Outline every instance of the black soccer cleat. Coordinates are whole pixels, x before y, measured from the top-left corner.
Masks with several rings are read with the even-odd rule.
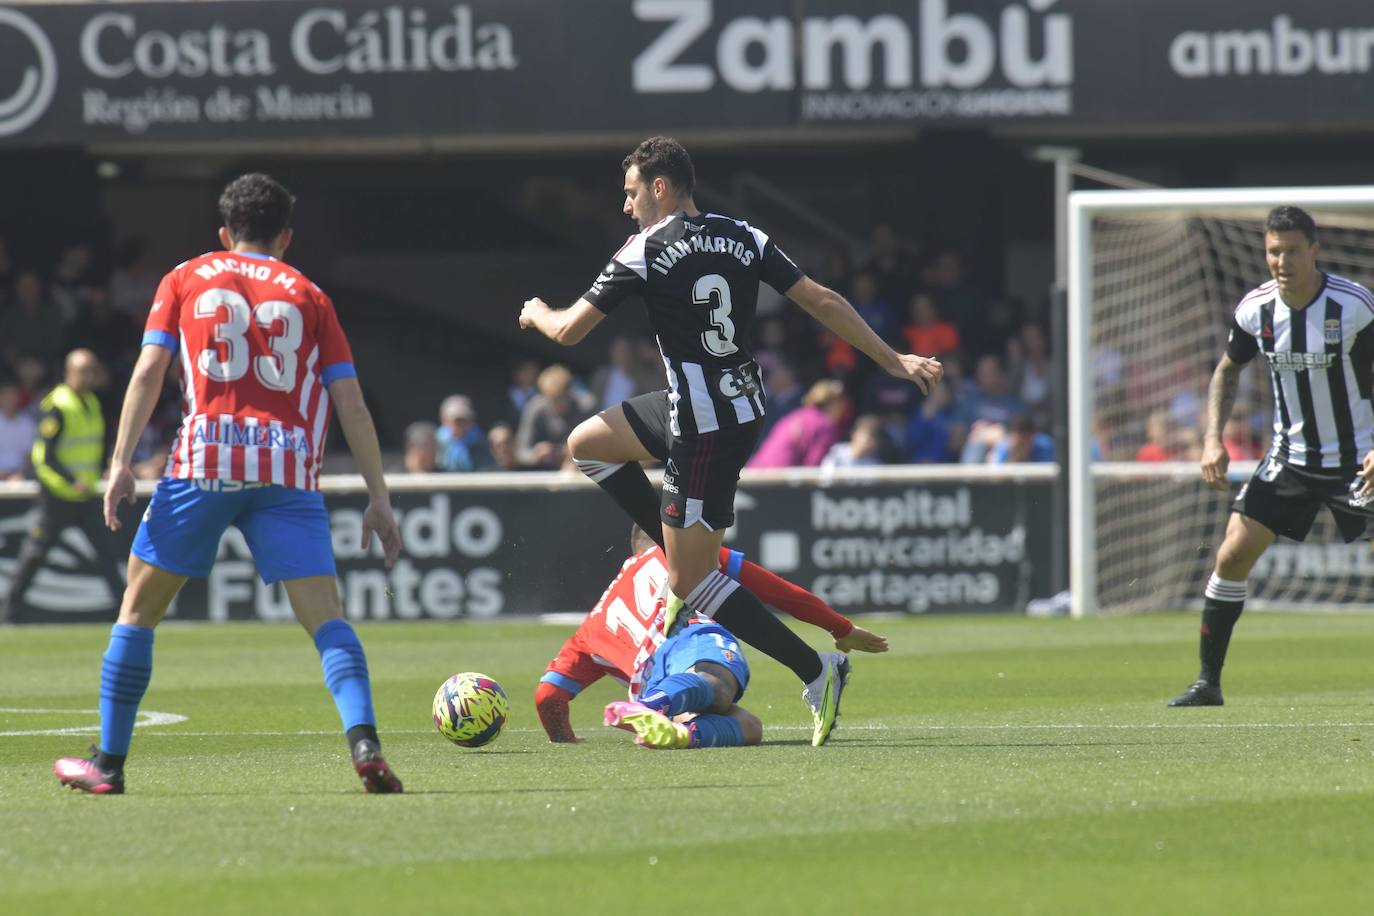
[[[363,739],[355,743],[352,749],[352,756],[355,770],[363,782],[366,792],[370,794],[398,794],[403,792],[402,783],[389,766],[383,757],[379,746],[371,740]]]
[[[104,770],[96,763],[100,752],[92,745],[90,758],[61,758],[54,763],[54,772],[61,784],[74,790],[78,789],[93,794],[123,794],[125,790],[124,777],[122,769]]]
[[[1204,680],[1198,680],[1193,684],[1181,695],[1169,701],[1167,706],[1175,707],[1223,706],[1224,701],[1220,685],[1214,685]]]

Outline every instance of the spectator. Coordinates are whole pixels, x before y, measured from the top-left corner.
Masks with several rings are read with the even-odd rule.
[[[909,320],[902,330],[910,352],[918,355],[938,357],[959,349],[960,341],[958,327],[940,316],[934,299],[928,292],[920,291],[911,296],[909,307]]]
[[[801,406],[804,390],[797,379],[796,374],[787,362],[778,362],[770,369],[765,369],[765,385],[767,396],[767,407],[761,430],[761,438],[765,437],[779,419]]]
[[[822,260],[821,268],[817,273],[814,279],[819,283],[835,290],[842,291],[850,289],[852,278],[852,263],[848,252],[842,245],[834,245],[827,249]]]
[[[48,387],[48,366],[40,359],[31,355],[20,355],[13,364],[19,387],[21,408],[36,415],[38,401]]]
[[[880,418],[869,414],[858,418],[855,422],[848,441],[837,442],[829,451],[821,462],[821,468],[834,469],[877,465],[882,463],[881,454],[883,442],[883,424]]]
[[[542,469],[557,469],[562,466],[566,451],[567,437],[574,427],[593,413],[594,403],[591,397],[584,392],[574,390],[572,373],[564,366],[556,364],[546,368],[538,374],[537,385],[540,394],[529,400],[521,417],[516,438],[516,452],[521,465]]]
[[[510,425],[505,423],[498,423],[491,428],[488,433],[488,445],[493,458],[496,470],[505,471],[515,471],[520,469],[515,447],[515,436],[514,431]]]
[[[892,303],[882,295],[877,279],[872,273],[865,271],[856,275],[854,279],[851,302],[855,310],[874,331],[885,340],[892,340],[897,337],[898,326],[896,313]]]
[[[779,468],[799,466],[816,467],[840,437],[841,423],[848,410],[843,385],[834,379],[815,382],[803,399],[803,406],[780,418],[746,466],[750,468]]]
[[[1022,326],[1019,336],[1008,342],[1009,351],[1015,354],[1014,386],[1029,409],[1043,419],[1047,419],[1053,376],[1053,368],[1050,358],[1046,334],[1040,324],[1028,323]]]
[[[1001,359],[997,355],[987,354],[978,359],[975,370],[974,387],[962,396],[958,412],[958,425],[953,431],[952,446],[957,450],[962,450],[965,439],[976,424],[997,424],[1007,428],[1016,417],[1029,413],[1025,403],[1010,390],[1010,385]]]
[[[938,253],[922,273],[922,286],[934,293],[940,314],[955,322],[963,332],[977,326],[983,320],[980,296],[965,283],[963,260],[957,252],[950,248]]]
[[[147,253],[143,240],[136,238],[127,238],[116,244],[113,252],[114,270],[110,280],[110,293],[113,308],[138,321],[141,326],[153,302],[160,279],[157,268]]]
[[[435,424],[425,421],[418,421],[407,425],[404,434],[405,449],[404,447],[403,467],[405,472],[415,474],[431,473],[438,470],[438,431]]]
[[[880,296],[889,302],[898,303],[906,301],[911,293],[914,280],[914,272],[908,256],[902,249],[892,226],[886,222],[874,226],[872,237],[872,257],[866,268],[876,279]],[[920,351],[914,351],[923,355],[933,355]]]
[[[62,325],[45,293],[40,277],[33,270],[24,270],[17,276],[14,287],[13,308],[0,319],[0,346],[3,350],[3,355],[11,365],[16,365],[20,356],[32,356],[49,365],[61,356]]]
[[[69,325],[81,315],[94,287],[89,278],[93,254],[87,244],[75,244],[64,248],[54,269],[51,287],[51,299],[57,308],[63,323]]]
[[[788,360],[788,339],[787,326],[782,317],[770,317],[758,321],[756,325],[758,342],[752,349],[752,356],[765,373],[765,380],[774,367]]]
[[[934,388],[911,416],[907,429],[905,458],[912,463],[942,463],[952,460],[951,433],[956,421],[953,400],[954,387],[943,382]]]
[[[1054,462],[1055,458],[1053,438],[1045,433],[1037,431],[1035,424],[1029,415],[1023,415],[1015,418],[1006,432],[993,447],[987,459],[989,463],[998,464],[1035,462],[1040,463]]]
[[[108,291],[102,287],[85,290],[85,302],[78,320],[68,329],[66,348],[71,349],[83,348],[92,350],[104,364],[113,368],[120,375],[131,369],[136,356],[139,333],[130,317],[113,309]]]
[[[637,358],[634,344],[628,337],[618,336],[611,341],[608,351],[608,364],[598,369],[592,378],[591,390],[599,409],[605,409],[619,404],[638,394],[654,389],[652,378]]]
[[[518,361],[512,368],[511,383],[507,389],[508,399],[508,414],[513,423],[518,423],[529,401],[538,394],[537,380],[540,372],[540,365],[537,360],[525,358]]]
[[[22,480],[27,476],[30,468],[30,457],[37,432],[37,424],[32,414],[21,410],[21,393],[16,381],[11,378],[2,378],[0,382],[0,480],[7,481]]]
[[[475,412],[470,398],[459,393],[445,398],[440,409],[441,426],[436,433],[438,468],[451,472],[469,472],[489,469],[493,463],[483,430],[477,425]]]
[[[1146,422],[1146,441],[1135,454],[1136,462],[1164,462],[1178,459],[1176,437],[1172,420],[1169,411],[1161,409],[1150,412]]]

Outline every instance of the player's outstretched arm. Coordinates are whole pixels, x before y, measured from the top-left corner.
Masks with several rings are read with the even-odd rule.
[[[521,329],[534,329],[550,339],[564,346],[572,346],[584,339],[590,331],[604,319],[606,314],[584,299],[580,299],[567,309],[553,310],[541,299],[537,297],[525,301],[519,320]]]
[[[1201,462],[1201,472],[1205,485],[1221,491],[1227,489],[1227,472],[1229,465],[1229,455],[1224,447],[1222,431],[1231,414],[1237,396],[1240,372],[1244,364],[1233,361],[1228,354],[1223,354],[1209,384],[1207,413]]]
[[[758,565],[746,560],[740,565],[738,581],[766,604],[776,608],[798,619],[828,631],[834,638],[837,649],[846,652],[853,650],[877,653],[888,651],[887,639],[855,626],[851,620],[831,608],[819,597]]]
[[[909,354],[899,354],[878,336],[842,295],[804,276],[788,290],[786,295],[819,322],[865,354],[884,370],[895,377],[913,381],[925,394],[942,379],[943,367],[936,359]]]
[[[142,347],[131,377],[121,409],[115,445],[111,454],[109,479],[104,499],[105,522],[111,530],[119,530],[121,523],[117,515],[117,509],[121,500],[134,501],[134,477],[131,466],[132,454],[157,404],[172,354],[165,346],[149,344]]]
[[[368,488],[369,504],[364,513],[362,531],[362,546],[365,550],[370,544],[372,533],[376,533],[383,547],[385,565],[389,568],[397,561],[401,547],[401,539],[389,498],[389,491],[384,477],[380,446],[374,424],[356,377],[345,377],[334,380],[328,387],[346,440]]]

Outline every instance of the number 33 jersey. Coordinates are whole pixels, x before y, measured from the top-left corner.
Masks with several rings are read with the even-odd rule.
[[[220,251],[208,253],[178,266],[162,279],[146,324],[142,345],[166,346],[180,364],[184,419],[169,454],[165,477],[259,482],[316,491],[330,408],[327,386],[336,379],[355,376],[351,351],[329,298],[303,274],[283,262],[264,256]]]
[[[607,314],[629,297],[643,298],[665,364],[669,392],[671,432],[676,436],[694,436],[741,425],[763,418],[766,404],[759,368],[750,355],[748,339],[756,308],[760,280],[784,295],[804,275],[765,233],[743,221],[711,213],[693,216],[676,213],[630,238],[614,256],[583,298]]]

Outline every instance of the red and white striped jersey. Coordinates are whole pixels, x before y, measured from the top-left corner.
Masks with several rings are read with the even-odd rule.
[[[181,361],[184,419],[168,458],[166,477],[261,482],[316,491],[330,410],[327,386],[336,379],[355,376],[352,354],[329,297],[299,271],[280,261],[261,255],[218,251],[184,262],[163,277],[146,323],[143,345],[165,346]]]

